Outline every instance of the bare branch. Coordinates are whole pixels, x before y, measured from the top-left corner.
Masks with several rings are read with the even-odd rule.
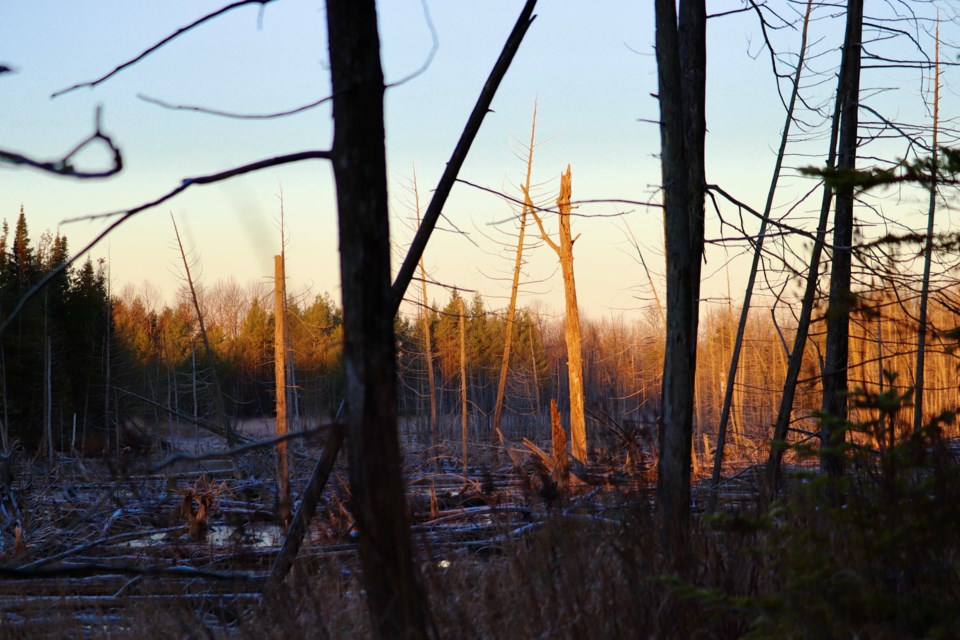
[[[15,165],[27,166],[53,174],[81,179],[95,179],[108,177],[119,173],[123,167],[122,153],[109,136],[103,133],[100,127],[101,111],[98,106],[95,116],[95,130],[91,135],[79,143],[59,160],[49,161],[39,161],[18,153],[0,150],[0,161]],[[75,170],[71,162],[72,158],[82,151],[98,141],[107,147],[112,155],[112,163],[109,168],[101,171],[89,171]]]
[[[137,63],[175,39],[195,28],[219,16],[246,5],[258,4],[262,7],[275,0],[240,0],[208,14],[193,22],[179,29],[133,58],[119,65],[109,72],[94,80],[75,84],[52,94],[50,98],[55,98],[83,87],[93,88],[104,82],[125,69]]]
[[[500,191],[474,183],[465,179],[457,178],[456,181],[482,191],[496,195],[509,202],[523,206],[527,206],[536,211],[549,213],[560,214],[556,208],[538,206],[513,197]],[[571,201],[572,206],[584,204],[626,204],[649,207],[662,208],[662,203],[639,201],[625,199],[586,199],[582,200]],[[569,213],[573,217],[588,217],[592,218],[621,217],[624,213],[619,212],[612,214],[583,214]],[[489,223],[495,225],[502,224],[503,220]]]
[[[262,114],[246,114],[224,111],[201,106],[172,104],[143,94],[137,94],[138,98],[144,101],[169,110],[178,110],[187,111],[233,119],[248,120],[259,120],[280,118],[304,112],[331,101],[333,96],[327,96],[302,106],[282,111]]]

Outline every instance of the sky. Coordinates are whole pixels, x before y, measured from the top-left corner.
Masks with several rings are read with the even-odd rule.
[[[189,32],[95,88],[82,88],[51,99],[53,92],[98,77],[225,2],[175,0],[0,3],[0,62],[16,70],[0,77],[0,147],[42,160],[58,158],[92,132],[96,108],[102,108],[102,127],[124,152],[123,173],[99,182],[52,177],[27,168],[0,167],[0,215],[12,224],[23,205],[35,240],[44,229],[61,230],[76,250],[101,231],[110,219],[76,220],[85,216],[130,208],[170,191],[184,180],[281,154],[330,147],[331,115],[327,105],[290,117],[267,120],[239,120],[161,108],[140,97],[248,114],[281,111],[313,102],[329,94],[323,2],[315,0],[278,0],[264,7],[244,6]],[[657,201],[659,179],[656,80],[652,2],[540,0],[535,21],[501,87],[461,173],[468,181],[519,198],[534,105],[538,106],[532,182],[542,203],[555,198],[563,168],[572,165],[574,199]],[[241,284],[269,281],[280,245],[279,220],[282,201],[286,231],[288,291],[339,296],[336,212],[332,173],[323,161],[309,161],[193,189],[126,222],[91,253],[108,259],[113,289],[150,282],[169,300],[183,281],[170,218],[173,214],[204,285],[232,277]],[[523,3],[519,1],[385,0],[378,3],[384,71],[388,83],[415,76],[386,92],[386,126],[395,268],[412,236],[414,176],[423,210]],[[785,114],[755,13],[745,12],[711,18],[708,30],[708,179],[761,210]],[[597,202],[579,207],[574,224],[578,298],[586,315],[598,317],[645,313],[653,298],[631,237],[635,238],[662,294],[662,221],[657,207]],[[516,207],[495,195],[461,184],[455,188],[424,258],[430,279],[484,295],[493,309],[504,307],[512,261]],[[796,176],[795,166],[822,163],[825,121],[815,108],[829,105],[842,26],[836,10],[820,9],[811,25],[809,73],[803,84],[808,110],[776,204],[783,210],[812,185]],[[871,69],[864,73],[870,104],[898,119],[921,122],[927,115],[925,70]],[[544,245],[530,252],[521,303],[555,311],[563,308],[563,286],[553,253]],[[740,297],[745,263],[743,241],[725,248],[712,245],[707,254],[705,298]],[[800,38],[798,28],[773,29],[768,34],[786,63],[795,60]],[[907,38],[878,42],[873,50],[901,58],[918,56]],[[877,141],[877,156],[902,157],[911,151],[902,140]],[[905,221],[921,209],[919,196],[904,194],[896,199]],[[947,119],[958,110],[947,69],[942,111]],[[931,51],[928,22],[902,27]],[[708,210],[708,237],[736,235]],[[787,20],[797,17],[798,3],[779,0],[768,3]],[[79,157],[85,168],[105,165],[103,152],[92,149]],[[707,2],[713,14],[744,7],[741,0]],[[810,226],[814,204],[792,211],[799,226]],[[429,297],[443,305],[450,293],[434,286]],[[740,213],[724,205],[724,218],[736,220]],[[885,3],[868,9],[890,13],[896,6]]]

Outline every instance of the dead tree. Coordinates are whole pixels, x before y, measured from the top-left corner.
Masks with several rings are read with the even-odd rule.
[[[189,263],[183,246],[175,220],[171,213],[171,219],[173,223],[176,239],[181,256],[192,303],[197,317],[199,332],[203,343],[208,366],[212,368],[213,392],[217,419],[221,424],[228,446],[233,446],[235,441],[233,430],[224,406],[222,391],[216,371],[214,354],[208,338],[204,318],[191,274]],[[197,406],[195,400],[195,411]]]
[[[459,332],[461,399],[461,419],[462,457],[463,473],[467,474],[468,462],[468,383],[466,373],[466,357],[465,312],[464,302],[461,297],[459,300]]]
[[[285,262],[283,253],[275,256],[275,334],[274,347],[275,361],[276,417],[275,432],[278,437],[285,435],[288,429],[287,420],[287,392],[286,369],[287,340],[286,317]],[[285,527],[289,524],[291,504],[288,454],[286,441],[277,443],[277,471],[278,493],[277,497],[278,519]]]
[[[499,86],[535,17],[533,13],[537,0],[527,0],[479,97],[440,180],[415,237],[390,290],[389,313],[385,315],[391,321],[399,309],[411,280],[459,172]],[[295,558],[341,445],[340,430],[334,432],[338,437],[329,439],[322,458],[317,464],[304,492],[304,498],[295,516],[282,549],[272,568],[267,584],[268,588],[282,583]],[[383,585],[375,593],[378,604],[390,596],[389,588],[395,584],[410,590],[416,589],[416,580],[408,575],[398,575],[395,558],[386,571],[374,571],[371,578],[380,580]],[[374,615],[376,629],[381,637],[389,637],[391,632],[404,623],[400,616],[417,606],[405,599],[393,601],[402,611],[392,608]],[[426,617],[426,604],[421,601],[419,610],[410,611],[411,617],[408,635],[417,635],[425,626],[421,624],[421,616]],[[399,531],[398,548],[404,553],[403,568],[409,565],[409,529],[405,528]],[[375,15],[368,21],[373,21],[373,26],[366,25],[365,33],[350,39],[354,46],[359,46],[356,39],[373,34],[372,44],[377,45]],[[381,548],[368,551],[369,542],[360,546],[361,553],[368,553],[370,557],[364,563],[376,561]],[[339,208],[341,220],[350,225],[351,213],[342,201]],[[379,438],[396,439],[396,422],[393,429],[380,429]],[[389,532],[381,532],[376,541],[384,548],[389,545]],[[358,269],[363,266],[359,256],[354,256],[349,263],[350,269]],[[378,134],[381,150],[383,141],[382,116],[377,131],[371,134],[375,139]],[[377,486],[362,494],[368,502],[375,500]],[[352,233],[350,247],[362,243],[362,234]],[[351,461],[361,454],[359,443],[351,447]],[[358,354],[352,354],[344,363],[350,371]],[[340,26],[338,22],[332,22],[328,11],[328,26],[331,31]],[[359,293],[353,290],[356,278],[351,278],[351,299]],[[388,474],[374,479],[384,482],[391,482]],[[339,82],[349,86],[350,77],[340,77]],[[346,117],[350,117],[347,104],[340,103]],[[340,0],[339,9],[345,10],[350,3]],[[353,318],[350,326],[362,322],[362,316]],[[363,188],[363,184],[350,185],[356,192]],[[349,43],[341,44],[344,49],[344,54],[349,53]],[[344,288],[344,312],[346,321],[346,288]],[[397,505],[392,505],[390,513],[395,517]],[[395,369],[395,360],[390,360],[390,371]],[[364,194],[354,192],[352,200]],[[351,423],[351,433],[359,431]],[[382,115],[382,102],[376,109]],[[377,233],[378,242],[382,242],[381,233]],[[390,522],[393,528],[399,525],[395,522]],[[338,200],[340,195],[340,186],[338,182]],[[348,268],[342,263],[342,272]],[[404,597],[417,594],[404,593]],[[395,486],[400,486],[399,476]],[[376,456],[371,462],[379,461]],[[386,224],[385,217],[380,223]],[[382,84],[382,71],[379,75]],[[340,170],[347,171],[349,166]],[[363,132],[354,132],[359,136]],[[347,354],[345,343],[345,359]]]
[[[436,384],[434,369],[431,329],[430,306],[427,291],[427,281],[423,256],[421,255],[419,262],[421,281],[422,304],[420,317],[424,336],[424,355],[428,380],[431,444],[435,446],[439,443]],[[413,178],[413,191],[417,224],[421,222],[419,195],[415,172]]]
[[[495,443],[501,439],[500,427],[513,338],[513,333],[515,321],[516,305],[519,283],[523,261],[523,253],[528,206],[526,200],[522,206],[510,298],[508,306],[504,334],[504,346],[499,377],[493,423],[493,438]],[[529,192],[530,186],[536,122],[536,105],[535,103],[528,153],[526,177],[524,189]]]
[[[569,387],[571,448],[576,464],[582,468],[587,462],[587,440],[586,435],[581,332],[573,263],[573,246],[576,238],[572,237],[570,221],[571,215],[571,170],[569,164],[565,173],[561,174],[561,186],[557,202],[559,217],[559,244],[551,239],[545,229],[542,221],[531,201],[528,187],[524,186],[525,205],[531,212],[545,242],[557,255],[560,261],[564,283],[565,303],[565,339],[567,351],[567,366]]]

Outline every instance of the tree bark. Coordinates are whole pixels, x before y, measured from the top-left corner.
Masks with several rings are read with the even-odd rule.
[[[348,441],[353,512],[357,522],[363,581],[375,636],[383,638],[420,638],[428,636],[428,607],[413,560],[398,432],[395,346],[390,275],[390,248],[383,112],[384,84],[381,62],[375,0],[327,0],[327,19],[333,100],[334,134],[332,161],[337,192],[341,265]]]
[[[552,474],[552,478],[557,484],[558,489],[562,491],[566,488],[569,477],[566,434],[561,421],[561,416],[555,399],[551,399],[550,405],[551,419],[552,451],[554,462],[554,468]]]
[[[843,474],[843,455],[838,449],[843,443],[845,431],[842,426],[847,416],[847,393],[849,342],[849,318],[854,296],[851,290],[851,265],[852,253],[854,189],[852,181],[837,186],[835,209],[833,251],[829,298],[823,379],[823,394],[822,409],[825,417],[821,422],[821,469],[834,477]],[[841,82],[842,104],[839,140],[838,169],[843,172],[855,170],[858,139],[858,118],[863,16],[863,0],[847,0],[847,22],[843,54],[844,60]]]
[[[655,0],[656,48],[658,67],[665,248],[667,278],[666,331],[657,493],[657,510],[667,551],[680,551],[689,527],[693,397],[696,366],[700,279],[704,231],[704,179],[706,12],[704,0],[681,0],[678,19],[675,0]]]

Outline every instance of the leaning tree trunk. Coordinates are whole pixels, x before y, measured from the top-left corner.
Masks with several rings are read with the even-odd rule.
[[[794,112],[799,93],[800,85],[805,59],[809,21],[812,7],[812,0],[808,0],[804,18],[799,55],[777,157],[763,212],[763,217],[754,249],[754,255],[746,288],[729,367],[719,425],[708,507],[708,512],[713,512],[716,506],[728,423],[731,412],[737,371],[756,279],[758,271],[769,218],[771,214],[791,128],[794,120]]]
[[[204,318],[192,277],[189,262],[186,255],[173,214],[171,213],[175,234],[185,271],[185,275],[198,323],[199,331],[203,343],[208,365],[212,372],[214,408],[229,447],[233,447],[235,440],[234,433],[223,402],[223,395],[216,369],[216,359],[209,340]],[[193,383],[194,387],[194,407],[195,417],[199,416],[197,405],[196,384],[196,369],[194,365]]]
[[[678,552],[689,528],[691,452],[701,264],[704,233],[704,182],[706,11],[704,0],[680,0],[678,17],[675,0],[656,0],[655,13],[660,112],[661,152],[667,285],[667,320],[662,395],[657,495],[657,509],[664,541],[668,548]]]
[[[766,502],[776,495],[782,459],[786,446],[787,435],[792,415],[792,411],[813,313],[819,279],[821,258],[825,243],[831,203],[833,199],[833,190],[829,183],[824,183],[820,214],[815,238],[809,263],[799,317],[785,377],[765,473]],[[836,151],[842,102],[842,80],[837,92],[830,137],[826,166],[829,171],[836,165]]]
[[[528,205],[526,200],[522,207],[510,297],[507,311],[504,335],[504,346],[498,383],[496,400],[493,421],[493,439],[495,443],[502,440],[500,426],[502,414],[512,346],[516,311],[516,304],[523,259],[523,254]],[[525,190],[530,188],[536,122],[536,103],[535,103],[531,129],[526,171]]]
[[[844,438],[843,424],[847,415],[847,393],[849,341],[849,318],[853,300],[851,289],[851,262],[852,254],[854,187],[851,180],[837,184],[834,226],[833,252],[826,334],[822,408],[824,415],[821,425],[821,468],[829,474],[837,477],[843,473],[843,456],[839,450]],[[842,102],[838,162],[840,172],[855,170],[856,164],[863,15],[863,0],[848,0],[842,83]]]
[[[428,607],[413,561],[398,431],[395,346],[390,275],[390,248],[383,112],[384,87],[375,2],[371,0],[327,0],[327,18],[333,101],[334,131],[332,161],[337,192],[341,267],[350,487],[359,536],[359,548],[366,598],[376,636],[383,638],[418,638],[427,636]]]
[[[936,200],[938,193],[938,147],[940,67],[940,42],[938,21],[936,32],[936,45],[934,75],[933,123],[930,169],[929,198],[927,232],[924,244],[924,260],[919,311],[914,400],[914,411],[913,428],[915,432],[919,431],[923,423],[925,371],[925,358],[929,289],[933,246],[933,235],[935,228]],[[882,385],[883,373],[881,368],[879,379]]]

